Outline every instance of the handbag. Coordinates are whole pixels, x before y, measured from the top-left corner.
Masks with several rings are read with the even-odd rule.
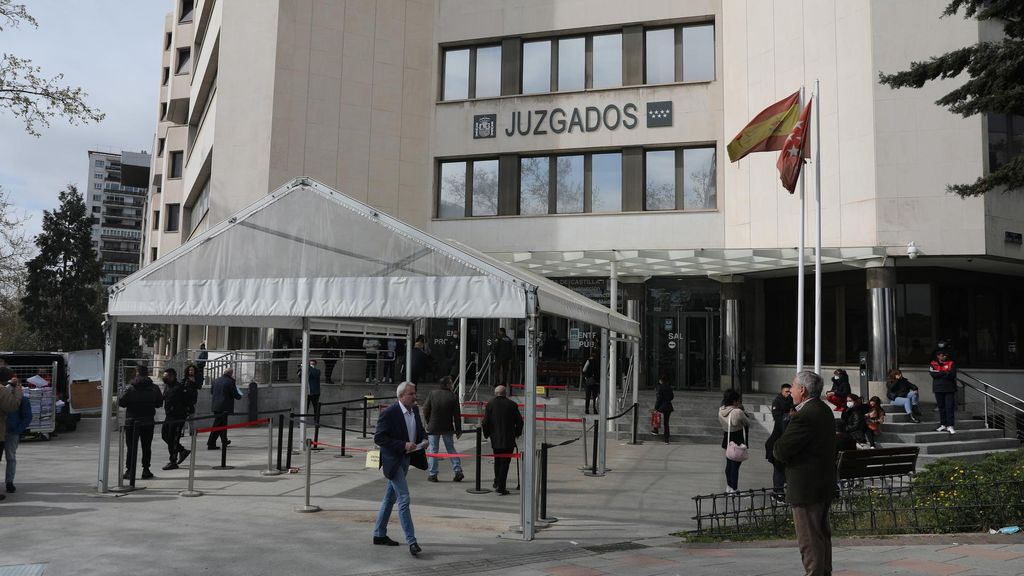
[[[749,458],[748,446],[747,429],[744,427],[744,441],[740,445],[730,440],[726,449],[726,459],[736,462],[743,462]]]
[[[410,465],[415,468],[422,470],[427,470],[428,464],[425,449],[419,449],[409,454],[410,460]]]
[[[651,426],[654,433],[657,434],[659,429],[661,425],[662,416],[661,412],[652,409],[651,414]]]

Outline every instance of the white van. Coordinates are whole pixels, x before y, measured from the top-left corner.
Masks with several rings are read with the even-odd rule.
[[[69,352],[0,352],[0,361],[15,371],[23,383],[30,377],[40,374],[51,383],[58,398],[64,400],[66,407],[62,412],[57,414],[57,427],[73,430],[82,413],[100,413],[102,406],[103,351],[98,349]]]

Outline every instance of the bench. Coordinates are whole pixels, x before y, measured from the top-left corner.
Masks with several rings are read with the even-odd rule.
[[[538,361],[537,371],[538,377],[538,384],[542,385],[546,382],[548,377],[554,377],[559,384],[564,385],[570,385],[580,382],[582,366],[579,362],[573,361],[542,361]]]
[[[909,475],[914,473],[916,469],[916,464],[919,454],[919,447],[915,446],[906,447],[839,451],[836,465],[837,476],[840,486],[848,485],[853,481],[857,481],[869,478],[890,478]]]

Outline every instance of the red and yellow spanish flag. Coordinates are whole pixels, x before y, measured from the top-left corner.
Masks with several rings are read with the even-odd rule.
[[[754,152],[783,150],[783,146],[796,123],[800,112],[800,94],[798,90],[786,98],[768,107],[752,119],[736,136],[727,146],[728,154],[731,162],[736,162],[748,154]]]
[[[779,171],[783,187],[792,194],[795,189],[805,158],[809,157],[809,130],[810,114],[813,98],[807,103],[794,126],[792,131],[787,137],[777,162],[777,167]]]

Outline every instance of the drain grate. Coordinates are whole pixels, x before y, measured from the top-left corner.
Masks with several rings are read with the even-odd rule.
[[[0,576],[42,576],[44,573],[46,565],[44,564],[33,564],[29,565],[20,565],[0,566]]]
[[[648,547],[634,542],[621,542],[602,545],[590,546],[582,547],[585,549],[596,554],[600,554],[623,551],[642,549]]]

